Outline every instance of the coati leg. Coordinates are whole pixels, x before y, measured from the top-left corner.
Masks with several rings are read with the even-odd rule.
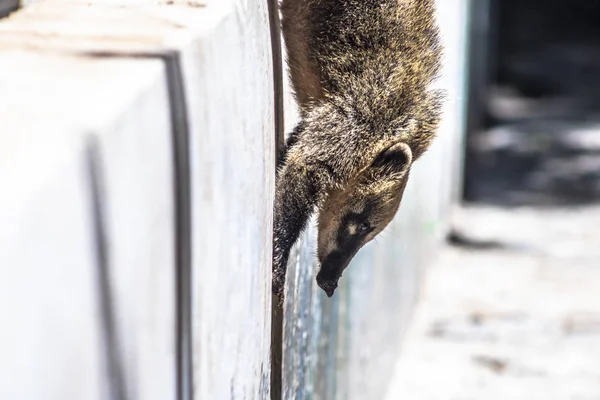
[[[290,251],[300,234],[305,228],[308,220],[319,200],[320,186],[319,182],[310,178],[311,175],[317,176],[306,169],[306,163],[299,161],[286,163],[287,156],[291,147],[295,145],[299,138],[299,134],[303,129],[304,125],[301,121],[289,136],[285,146],[278,158],[278,169],[274,213],[274,237],[272,277],[272,292],[283,302],[286,271]]]
[[[300,234],[305,228],[308,221],[322,195],[322,183],[320,179],[320,173],[309,166],[295,160],[285,164],[278,177],[275,199],[274,218],[273,292],[283,302],[285,280],[287,264],[291,248],[297,240]]]
[[[277,175],[274,211],[273,278],[273,292],[283,302],[286,271],[290,250],[304,229],[316,206],[321,200],[334,181],[332,172],[328,167],[328,154],[322,150],[327,148],[327,144],[320,145],[318,136],[311,133],[312,131],[305,122],[300,122],[290,137]],[[316,148],[322,151],[311,151]]]
[[[283,303],[285,280],[288,259],[291,249],[305,228],[316,206],[321,200],[332,183],[332,176],[325,163],[315,160],[310,152],[303,151],[305,146],[302,135],[304,124],[301,123],[290,138],[277,178],[274,209],[273,291]]]

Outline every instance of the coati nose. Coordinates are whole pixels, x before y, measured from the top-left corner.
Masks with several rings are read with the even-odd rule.
[[[338,286],[338,280],[332,281],[331,281],[320,279],[320,275],[317,275],[317,283],[321,288],[327,295],[330,299],[332,297],[335,291],[335,290]]]
[[[351,258],[342,252],[338,251],[334,251],[328,255],[325,259],[321,261],[321,267],[316,279],[319,287],[324,290],[328,297],[332,297],[335,291],[338,286],[338,282],[344,270],[347,266]]]

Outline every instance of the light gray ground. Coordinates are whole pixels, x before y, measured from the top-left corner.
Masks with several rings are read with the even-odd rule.
[[[421,301],[407,335],[388,399],[427,400],[600,400],[600,206],[588,206],[571,209],[545,210],[531,208],[503,209],[496,207],[476,207],[460,210],[457,220],[459,232],[468,232],[468,238],[480,242],[471,245],[448,247],[443,251],[438,263],[429,270]]]

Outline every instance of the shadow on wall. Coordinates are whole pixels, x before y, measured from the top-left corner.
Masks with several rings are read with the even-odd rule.
[[[466,201],[513,207],[526,205],[545,206],[573,206],[589,204],[600,200],[600,23],[600,1],[580,0],[570,1],[502,0],[497,2],[498,18],[494,36],[498,41],[490,47],[498,50],[491,58],[497,62],[489,68],[496,73],[487,91],[486,112],[487,128],[470,134],[468,180],[471,184],[466,196]]]

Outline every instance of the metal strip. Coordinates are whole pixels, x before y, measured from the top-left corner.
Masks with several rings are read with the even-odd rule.
[[[268,7],[272,53],[273,66],[274,96],[275,137],[276,153],[275,166],[277,167],[283,154],[285,143],[284,120],[283,93],[283,67],[281,33],[279,13],[278,0],[268,0]],[[281,400],[283,392],[282,389],[283,365],[283,327],[284,311],[283,307],[279,305],[279,300],[277,296],[272,296],[271,325],[271,400]]]
[[[285,140],[283,88],[283,58],[282,51],[281,30],[279,14],[278,0],[268,0],[268,7],[270,30],[272,53],[274,89],[274,107],[275,129],[276,161],[276,165],[278,165],[285,145]]]

